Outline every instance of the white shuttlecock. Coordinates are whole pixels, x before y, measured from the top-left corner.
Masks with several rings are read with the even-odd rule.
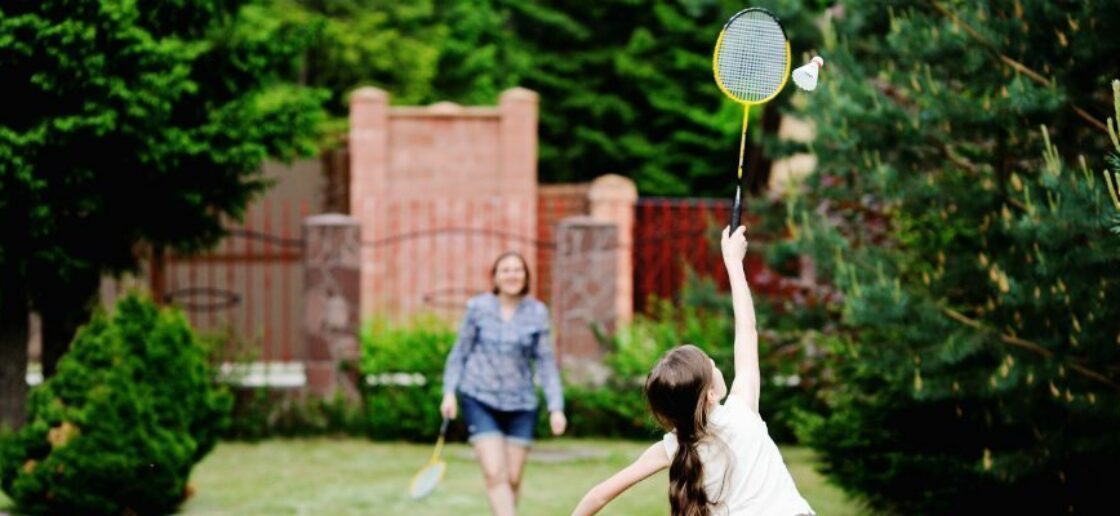
[[[806,91],[813,91],[816,87],[820,68],[824,65],[823,59],[815,55],[809,63],[793,71],[792,78],[796,85],[800,88]]]

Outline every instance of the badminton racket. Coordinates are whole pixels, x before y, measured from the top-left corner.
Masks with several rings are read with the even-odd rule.
[[[790,75],[791,50],[784,28],[776,17],[768,11],[760,8],[748,8],[737,13],[728,20],[720,32],[713,54],[713,71],[716,83],[724,94],[744,107],[737,176],[737,187],[732,208],[730,231],[734,231],[740,224],[743,179],[746,174],[744,163],[745,144],[751,107],[763,104],[773,99],[784,87]]]
[[[436,446],[430,459],[414,476],[410,484],[409,493],[414,500],[422,499],[432,493],[442,479],[446,471],[446,464],[441,458],[441,453],[444,442],[445,433],[450,419],[444,418],[442,422]]]

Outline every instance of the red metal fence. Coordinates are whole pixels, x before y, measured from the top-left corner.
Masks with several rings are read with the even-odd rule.
[[[695,198],[640,198],[635,208],[636,212],[633,247],[634,279],[634,307],[637,312],[646,310],[650,296],[673,300],[679,293],[686,277],[686,270],[690,269],[699,275],[713,278],[722,291],[728,288],[727,274],[722,262],[720,247],[720,232],[729,222],[731,201]],[[769,269],[760,257],[749,255],[746,264],[747,279],[756,293],[775,294],[780,291],[779,276]],[[751,226],[751,218],[744,214],[744,222]],[[751,241],[758,242],[756,235]]]
[[[288,362],[302,359],[303,280],[301,222],[309,210],[307,202],[266,199],[249,210],[241,226],[230,228],[230,235],[212,252],[194,256],[167,256],[164,261],[162,274],[156,273],[152,280],[159,282],[164,300],[184,309],[195,328],[205,335],[221,335],[227,338],[227,353],[230,359],[270,362]]]
[[[229,335],[228,358],[268,362],[285,362],[302,360],[303,283],[301,222],[309,212],[308,201],[264,200],[247,213],[245,219],[216,250],[202,255],[165,258],[162,275],[157,275],[165,300],[181,306],[201,333]],[[541,191],[537,208],[538,225],[536,238],[504,230],[499,224],[476,228],[466,219],[457,225],[425,211],[422,218],[410,203],[402,203],[396,211],[402,220],[417,220],[415,227],[396,227],[393,236],[363,245],[376,247],[380,260],[395,255],[386,281],[408,283],[417,303],[442,311],[458,312],[468,295],[486,287],[486,270],[479,269],[468,256],[483,255],[488,260],[507,249],[516,249],[535,257],[536,297],[549,300],[553,231],[560,218],[588,213],[585,185],[566,185]],[[729,217],[730,203],[722,200],[687,198],[640,198],[635,208],[636,218],[632,245],[635,311],[644,311],[650,296],[672,299],[679,294],[688,269],[715,280],[719,288],[727,289],[727,281],[719,250],[719,232]],[[777,278],[756,255],[747,259],[747,276],[756,292],[770,295],[781,290]],[[445,253],[453,248],[439,270],[402,272],[418,260],[418,253]]]
[[[537,239],[539,243],[536,252],[536,269],[532,272],[537,275],[537,290],[534,295],[543,300],[551,299],[553,242],[555,237],[554,232],[557,223],[564,218],[573,216],[586,215],[590,212],[590,202],[588,198],[589,183],[577,184],[540,185],[538,192],[537,217]]]

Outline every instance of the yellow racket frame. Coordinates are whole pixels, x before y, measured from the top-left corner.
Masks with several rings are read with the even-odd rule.
[[[786,65],[781,84],[769,97],[755,101],[747,101],[741,100],[728,90],[721,81],[718,71],[718,57],[727,26],[733,20],[744,12],[752,9],[746,9],[733,16],[720,32],[713,50],[712,63],[713,76],[718,87],[727,97],[742,105],[744,109],[741,138],[739,160],[737,174],[739,179],[742,179],[745,148],[745,138],[748,127],[750,107],[763,104],[775,98],[785,87],[789,80],[792,57],[791,47],[787,36],[785,45],[786,57]],[[732,232],[736,228],[731,228]]]
[[[738,99],[734,94],[730,92],[720,80],[717,66],[719,50],[721,48],[726,28],[720,30],[720,33],[713,51],[712,64],[713,75],[720,91],[735,102],[743,105],[747,107],[766,103],[776,97],[784,88],[788,82],[790,75],[792,56],[790,43],[787,38],[785,47],[787,63],[782,82],[772,95],[757,101],[746,101]]]
[[[440,459],[441,452],[445,441],[445,433],[447,425],[447,420],[444,420],[434,451],[428,462],[417,471],[413,476],[409,484],[409,493],[411,497],[415,490],[415,486],[420,477],[426,471],[433,466],[441,466],[439,475],[435,482],[436,486],[440,483],[446,473],[446,463]]]

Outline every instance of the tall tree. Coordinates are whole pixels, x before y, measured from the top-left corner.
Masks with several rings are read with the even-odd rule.
[[[1098,173],[1107,137],[1101,122],[1109,112],[1108,81],[1117,75],[1118,40],[1099,36],[1120,30],[1117,1],[1080,3],[1025,0],[995,3],[849,0],[829,53],[827,76],[808,107],[819,133],[813,144],[820,164],[804,195],[794,201],[789,224],[843,301],[835,306],[845,344],[836,349],[835,387],[822,394],[830,409],[824,416],[804,416],[801,436],[821,452],[826,474],[882,511],[906,513],[997,512],[1025,513],[1090,512],[1112,506],[1106,484],[1120,451],[1120,320],[1114,316],[1120,299],[1120,240],[1108,235],[1109,200]]]
[[[744,6],[733,1],[559,1],[536,3],[494,1],[506,19],[519,52],[511,54],[506,68],[525,86],[541,94],[541,177],[548,182],[586,180],[611,171],[631,176],[642,193],[658,195],[724,195],[732,192],[742,108],[724,98],[712,80],[711,55],[719,30],[729,16]],[[783,21],[792,39],[795,61],[814,46],[820,33],[810,21],[817,11],[816,2],[777,0],[757,3],[774,11]],[[792,92],[785,92],[765,110],[754,109],[755,123],[769,120],[769,130],[776,132],[775,116]],[[769,168],[760,154],[761,131],[753,131],[751,144],[760,170],[754,187],[759,189]]]
[[[0,123],[0,217],[15,224],[0,237],[2,327],[0,343],[0,424],[19,426],[24,416],[27,311],[33,306],[43,314],[45,360],[56,360],[72,337],[77,324],[85,320],[101,274],[135,268],[140,247],[171,247],[187,253],[213,244],[223,235],[222,219],[240,217],[247,202],[268,185],[261,175],[261,165],[268,157],[285,158],[312,151],[322,117],[323,94],[289,84],[298,74],[298,57],[312,35],[307,29],[275,19],[259,4],[239,1],[199,0],[170,3],[156,2],[7,1],[0,12],[0,72],[5,77],[8,102],[20,109],[4,110]]]
[[[721,24],[741,7],[741,3],[712,0],[582,1],[448,0],[402,3],[368,0],[325,2],[318,0],[272,0],[277,17],[323,26],[305,57],[304,78],[308,84],[332,90],[331,108],[343,128],[347,93],[363,83],[390,90],[394,102],[407,104],[448,100],[466,104],[493,104],[502,90],[520,85],[540,92],[540,168],[543,181],[586,181],[609,171],[633,176],[643,193],[661,195],[723,195],[732,192],[741,108],[722,97],[711,77],[711,53]],[[749,179],[755,193],[764,188],[780,116],[790,97],[789,91],[762,109],[756,109],[750,150],[752,174]],[[818,0],[769,0],[758,3],[777,12],[792,38],[795,62],[816,47],[820,33],[812,21],[822,8]]]
[[[441,23],[431,0],[400,2],[389,0],[268,0],[268,6],[272,16],[281,21],[314,28],[311,39],[302,51],[300,77],[301,83],[328,91],[332,95],[327,105],[332,115],[342,120],[347,116],[349,107],[347,95],[355,88],[370,84],[389,90],[395,103],[412,104],[431,100],[440,44],[448,29]]]

